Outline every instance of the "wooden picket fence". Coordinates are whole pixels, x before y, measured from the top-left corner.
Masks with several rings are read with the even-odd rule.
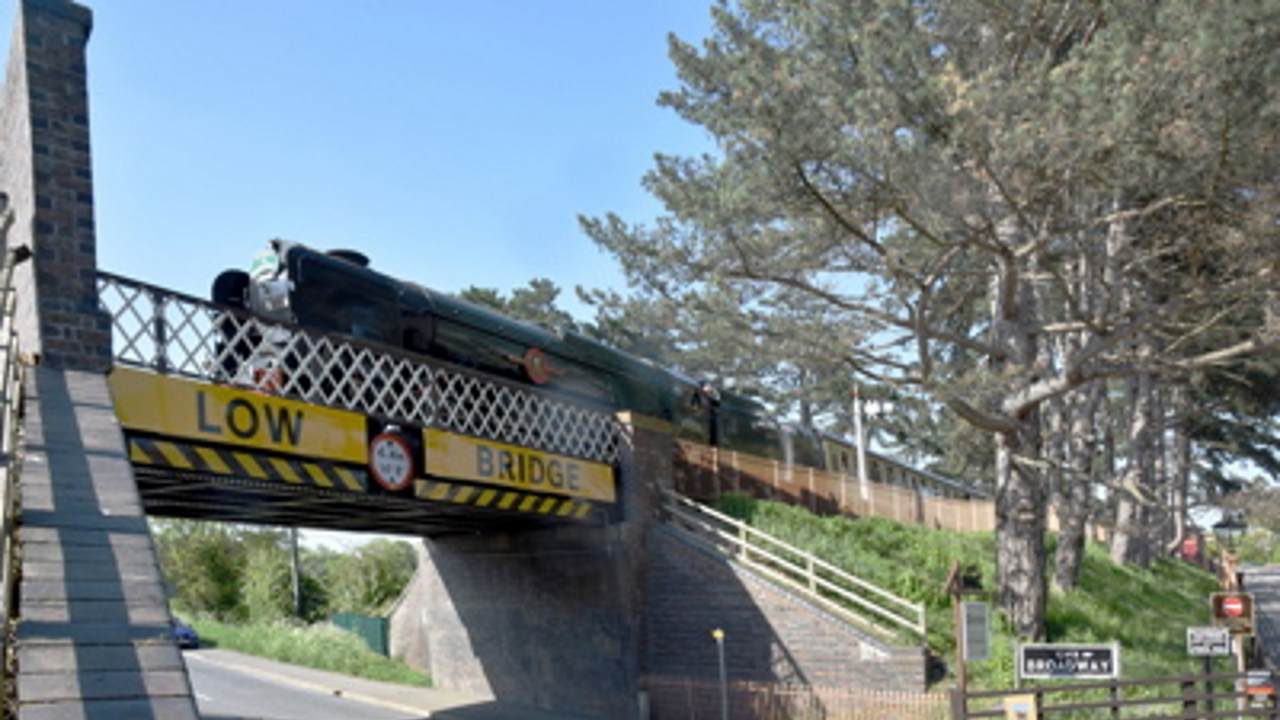
[[[864,485],[854,477],[734,451],[723,451],[717,447],[681,440],[676,443],[675,472],[675,491],[702,502],[712,502],[726,493],[736,493],[803,506],[817,514],[879,517],[930,528],[960,532],[993,532],[997,523],[993,500],[982,498],[954,498],[933,494],[927,488],[927,480],[910,481],[911,471],[899,465],[881,462],[881,470],[868,475],[897,477],[899,485],[870,480]],[[1090,526],[1091,538],[1101,542],[1107,541],[1105,527]],[[1050,510],[1047,531],[1058,531],[1059,524],[1055,513]]]

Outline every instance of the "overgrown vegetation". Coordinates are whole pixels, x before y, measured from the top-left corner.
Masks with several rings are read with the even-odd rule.
[[[225,622],[268,623],[294,615],[288,532],[280,529],[185,520],[154,520],[153,525],[158,552],[175,609],[184,614],[209,617]],[[320,621],[339,611],[378,616],[386,614],[413,574],[417,561],[412,547],[408,542],[378,539],[345,554],[325,549],[300,549],[302,620]]]
[[[304,626],[281,622],[254,622],[246,624],[223,623],[209,617],[197,617],[191,623],[206,644],[302,666],[342,673],[374,680],[421,686],[431,685],[428,676],[409,667],[400,661],[387,658],[371,651],[360,638],[353,634],[324,623]]]
[[[995,589],[994,538],[991,533],[957,534],[875,518],[820,517],[798,507],[729,494],[717,504],[719,509],[783,540],[815,554],[844,569],[903,596],[926,605],[929,625],[928,643],[932,651],[950,663],[954,649],[954,627],[950,601],[942,585],[954,561],[977,566],[985,588]],[[1083,561],[1079,586],[1068,593],[1051,594],[1046,619],[1048,640],[1056,642],[1119,642],[1122,649],[1122,671],[1126,677],[1147,677],[1196,671],[1199,663],[1185,656],[1185,626],[1208,624],[1208,595],[1217,588],[1211,574],[1179,561],[1156,560],[1146,569],[1112,563],[1104,547],[1089,545]],[[971,665],[971,683],[977,687],[1010,687],[1013,681],[1013,631],[1005,616],[997,611],[993,621],[993,658]]]

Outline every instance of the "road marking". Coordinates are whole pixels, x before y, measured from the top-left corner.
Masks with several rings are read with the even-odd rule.
[[[358,693],[297,679],[290,676],[257,667],[251,670],[229,663],[215,660],[195,652],[184,653],[184,658],[192,658],[230,671],[261,678],[266,677],[280,683],[313,691],[326,695],[339,697],[363,703],[382,707],[400,712],[406,712],[424,720],[429,720],[432,716],[432,712],[416,707],[405,705]]]

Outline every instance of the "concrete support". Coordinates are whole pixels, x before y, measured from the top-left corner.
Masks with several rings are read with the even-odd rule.
[[[8,247],[26,245],[34,252],[34,260],[18,266],[15,280],[18,288],[17,321],[23,352],[38,357],[49,368],[104,372],[110,367],[110,319],[98,310],[95,285],[96,253],[85,50],[92,26],[90,9],[65,0],[23,0],[19,3],[0,111],[0,191],[8,193],[14,220],[8,236]]]
[[[622,522],[602,528],[572,526],[528,533],[440,538],[423,542],[418,575],[392,618],[392,653],[428,670],[439,686],[489,694],[498,699],[523,702],[567,716],[616,719],[635,717],[645,653],[647,538],[655,509],[657,481],[670,482],[673,449],[669,428],[653,421],[624,414],[626,444],[620,467]]]

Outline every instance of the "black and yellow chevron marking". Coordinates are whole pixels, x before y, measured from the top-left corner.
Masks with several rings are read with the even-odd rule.
[[[286,483],[355,492],[365,492],[367,484],[365,472],[348,468],[332,463],[289,459],[279,456],[180,442],[140,437],[129,437],[130,460],[134,463]]]
[[[415,496],[422,499],[440,502],[449,502],[476,507],[541,515],[552,517],[582,519],[587,517],[593,509],[592,503],[578,499],[533,494],[502,488],[487,488],[437,480],[417,479],[415,483]]]

